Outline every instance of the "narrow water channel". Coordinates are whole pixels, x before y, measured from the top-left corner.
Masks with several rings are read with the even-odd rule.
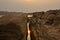
[[[27,39],[27,40],[31,40],[30,31],[29,27],[29,23],[27,23],[28,34]]]

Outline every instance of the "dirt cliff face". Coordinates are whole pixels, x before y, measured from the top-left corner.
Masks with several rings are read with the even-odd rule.
[[[31,35],[32,40],[60,40],[60,16],[58,15],[60,15],[59,11],[53,10],[54,11],[51,10],[46,12],[42,12],[38,13],[40,12],[34,13],[33,12],[33,16],[30,21],[30,25]]]
[[[26,40],[26,15],[24,14],[10,14],[5,16],[1,18],[0,19],[0,40]]]

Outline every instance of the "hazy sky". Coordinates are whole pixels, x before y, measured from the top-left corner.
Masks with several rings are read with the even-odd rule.
[[[0,11],[9,11],[22,12],[30,12],[41,11],[45,11],[51,9],[60,9],[60,0],[0,0]]]

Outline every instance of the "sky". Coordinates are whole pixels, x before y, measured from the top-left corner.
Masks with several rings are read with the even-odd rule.
[[[50,10],[53,9],[51,10],[60,9],[60,0],[0,0],[0,11],[7,11],[12,12],[10,11],[15,12],[37,12]]]

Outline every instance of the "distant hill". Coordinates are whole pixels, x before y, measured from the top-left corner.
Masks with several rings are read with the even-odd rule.
[[[0,11],[0,15],[12,14],[19,14],[24,12],[12,12],[4,11]]]

